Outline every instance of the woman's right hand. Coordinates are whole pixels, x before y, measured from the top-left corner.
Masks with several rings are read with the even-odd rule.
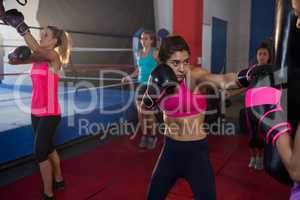
[[[6,11],[4,17],[3,15],[2,19],[4,23],[9,25],[15,28],[20,35],[23,36],[28,32],[30,32],[29,27],[24,21],[24,17],[23,14],[16,9],[9,9],[11,10]]]

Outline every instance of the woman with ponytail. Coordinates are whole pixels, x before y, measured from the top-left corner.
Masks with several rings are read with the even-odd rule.
[[[68,35],[65,31],[53,26],[47,26],[41,31],[40,40],[39,42],[35,39],[22,19],[22,14],[15,10],[6,12],[5,22],[14,27],[15,27],[24,39],[28,47],[25,46],[19,47],[9,54],[9,60],[10,64],[27,64],[32,63],[30,75],[32,80],[32,89],[31,118],[33,130],[35,138],[35,155],[38,162],[43,184],[42,200],[55,200],[54,190],[64,189],[64,181],[61,170],[60,163],[60,158],[53,144],[53,138],[61,119],[61,113],[58,98],[58,82],[60,78],[59,73],[63,64],[68,63],[70,52],[70,40]]]

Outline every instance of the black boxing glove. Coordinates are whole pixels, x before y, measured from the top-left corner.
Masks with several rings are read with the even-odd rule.
[[[23,14],[16,9],[12,9],[7,11],[6,10],[4,17],[2,19],[4,23],[9,25],[15,28],[20,35],[23,36],[28,32],[30,31],[29,28],[29,26],[24,22],[24,18]]]
[[[29,58],[31,54],[31,49],[26,46],[20,46],[15,49],[15,50],[10,53],[9,52],[8,59],[11,61],[19,61],[17,60],[23,61]]]
[[[149,78],[147,89],[143,97],[142,102],[144,106],[148,109],[151,109],[156,106],[159,101],[165,96],[172,94],[175,90],[177,85],[178,85],[178,81],[176,76],[173,70],[168,65],[164,64],[159,64],[152,72]]]

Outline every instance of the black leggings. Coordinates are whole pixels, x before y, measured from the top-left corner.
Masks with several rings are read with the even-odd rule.
[[[214,175],[208,156],[208,144],[207,139],[195,141],[189,141],[185,142],[173,140],[165,136],[165,143],[153,173],[152,176],[147,199],[150,200],[164,200],[172,187],[175,183],[177,179],[181,177],[186,179],[189,184],[190,185],[196,200],[215,200],[216,196]]]
[[[57,128],[61,119],[61,116],[46,116],[38,117],[40,116],[31,115],[32,125],[35,137],[35,154],[36,158],[39,163],[47,160],[48,159],[48,155],[52,153],[55,149],[53,143],[53,138],[55,134]]]
[[[263,139],[259,137],[259,128],[256,124],[260,123],[255,119],[253,117],[251,114],[251,110],[249,110],[253,108],[246,108],[246,113],[245,113],[247,125],[247,130],[249,131],[250,135],[250,140],[248,144],[249,148],[253,149],[257,149],[262,150],[264,147],[264,143]]]

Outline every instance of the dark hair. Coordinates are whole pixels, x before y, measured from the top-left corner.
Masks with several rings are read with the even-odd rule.
[[[170,58],[173,53],[180,51],[187,51],[189,55],[190,53],[190,49],[187,43],[182,36],[171,36],[166,38],[162,41],[162,43],[160,47],[158,56],[160,60],[160,62],[164,63]]]
[[[271,45],[267,42],[262,42],[258,47],[256,50],[256,56],[257,56],[258,51],[261,49],[266,49],[268,51],[269,57],[268,62],[267,60],[268,64],[269,64],[273,62],[273,57],[272,52],[271,48],[272,49]],[[256,62],[257,62],[257,58],[256,58]]]

